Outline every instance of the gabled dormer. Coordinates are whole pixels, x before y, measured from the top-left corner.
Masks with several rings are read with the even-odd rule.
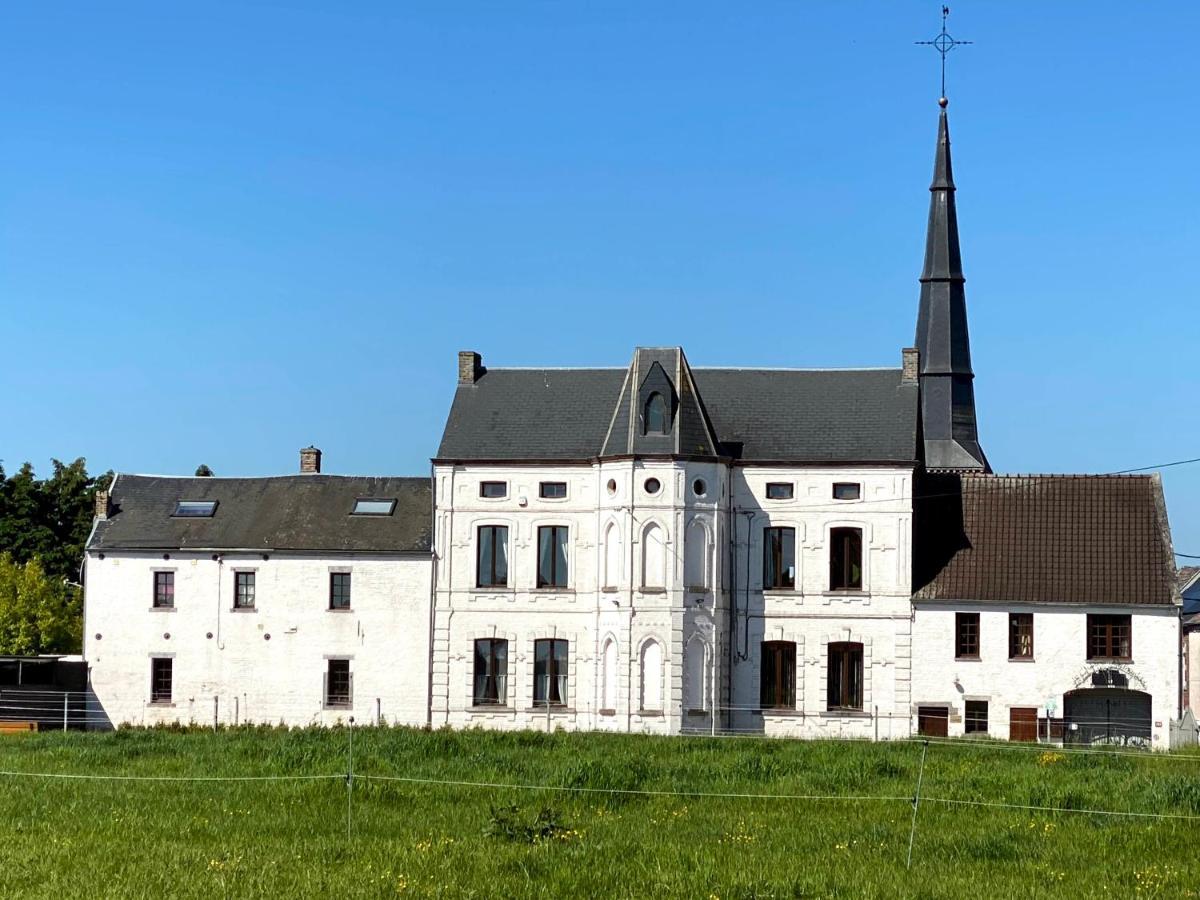
[[[625,376],[602,451],[601,456],[668,456],[717,457],[715,433],[701,399],[682,349],[676,348],[637,348]]]

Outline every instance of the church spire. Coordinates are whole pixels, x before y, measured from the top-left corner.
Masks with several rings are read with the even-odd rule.
[[[990,470],[978,440],[965,294],[957,221],[946,102],[942,97],[928,224],[924,266],[920,279],[921,287],[916,342],[919,351],[921,412],[926,467],[930,469],[962,471]]]

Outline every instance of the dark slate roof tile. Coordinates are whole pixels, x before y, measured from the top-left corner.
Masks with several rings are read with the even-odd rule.
[[[89,550],[183,549],[427,553],[431,547],[432,493],[429,478],[359,477],[312,474],[258,478],[212,478],[121,475],[113,483],[110,517],[97,523],[88,545]],[[358,498],[395,498],[397,503],[391,516],[350,516]],[[179,500],[218,500],[218,505],[212,518],[180,518],[172,515]]]

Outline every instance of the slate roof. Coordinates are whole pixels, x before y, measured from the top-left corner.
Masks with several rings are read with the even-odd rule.
[[[751,462],[830,463],[916,463],[918,386],[901,382],[901,369],[811,370],[689,368],[679,352],[684,377],[681,395],[683,442],[662,452],[706,457],[705,430],[710,422],[718,441],[717,454]],[[458,385],[436,461],[582,461],[630,452],[629,441],[605,441],[614,422],[628,423],[637,384],[631,381],[639,355],[627,369],[486,369],[473,384]],[[638,444],[633,451],[651,456],[650,448]]]
[[[1156,475],[965,475],[928,478],[916,500],[914,509],[915,561],[914,599],[992,602],[1022,601],[1072,604],[1179,605],[1179,595],[1160,478]]]
[[[1178,570],[1177,585],[1182,595],[1184,625],[1200,625],[1200,570],[1200,566],[1184,566]]]
[[[112,485],[109,518],[98,521],[87,545],[88,550],[187,549],[278,551],[388,552],[429,553],[431,546],[432,493],[429,478],[359,477],[312,474],[257,478],[170,477],[120,474]],[[391,516],[350,516],[358,498],[394,498],[398,501]],[[180,518],[172,515],[179,500],[218,500],[218,505],[212,518]]]

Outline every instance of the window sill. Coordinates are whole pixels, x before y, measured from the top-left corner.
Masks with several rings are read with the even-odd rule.
[[[606,586],[601,588],[601,593],[614,594],[619,593],[620,588],[615,586]]]
[[[707,717],[709,713],[707,709],[688,709],[685,713],[689,716],[702,716]]]
[[[1109,665],[1114,664],[1133,664],[1133,657],[1122,658],[1088,657],[1087,661],[1088,663]]]
[[[1018,663],[1032,663],[1036,661],[1034,656],[1010,656],[1008,660],[1009,662]]]
[[[823,718],[854,718],[871,719],[871,714],[861,709],[830,709],[820,712],[818,715]]]
[[[353,612],[353,609],[349,607],[330,607],[332,608],[327,608],[327,612],[338,614],[347,614]]]
[[[636,715],[643,718],[665,718],[664,710],[638,710]]]
[[[616,709],[599,709],[599,715],[604,716],[616,716]]]
[[[575,595],[575,590],[568,587],[554,587],[545,586],[535,588],[530,592],[537,594],[560,595]]]
[[[468,708],[468,712],[475,714],[502,713],[510,714],[516,711],[506,704],[485,704],[473,704]]]
[[[803,592],[793,587],[764,587],[761,592],[766,596],[781,596],[785,597],[802,596]]]
[[[176,612],[176,608],[172,606],[152,606],[149,611],[157,613],[171,613]]]
[[[805,715],[802,711],[792,708],[765,708],[757,711],[759,715],[766,716],[791,717],[799,717]]]
[[[158,700],[153,700],[148,703],[148,706],[156,708],[174,708],[176,704],[172,701]]]
[[[847,598],[869,598],[870,592],[862,589],[831,589],[822,592],[822,596],[828,597]]]
[[[256,607],[234,607],[229,610],[232,613],[255,613],[258,611]]]
[[[981,657],[978,655],[955,655],[955,662],[977,662],[981,661]]]
[[[663,595],[667,593],[667,589],[664,587],[654,587],[643,586],[639,590],[642,595]]]
[[[577,710],[563,705],[554,705],[550,706],[536,706],[528,708],[524,711],[527,713],[545,716],[548,712],[553,715],[560,714],[575,714]]]
[[[471,593],[487,594],[504,593],[515,593],[515,589],[505,585],[477,585],[471,589]]]
[[[345,712],[353,710],[353,705],[350,701],[346,703],[338,703],[334,704],[328,703],[324,704],[323,709],[325,711],[341,711]]]

